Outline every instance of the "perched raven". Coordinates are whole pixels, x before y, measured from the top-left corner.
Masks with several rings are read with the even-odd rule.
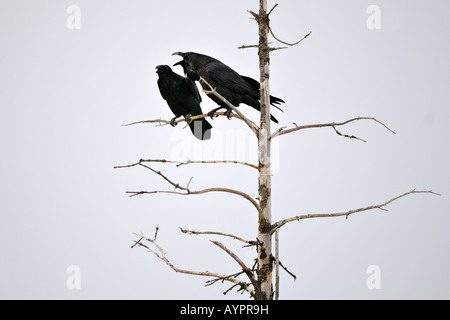
[[[179,55],[184,59],[174,64],[174,66],[179,65],[183,67],[185,75],[192,80],[198,80],[202,77],[226,99],[233,105],[238,107],[240,103],[247,104],[260,112],[260,83],[252,78],[240,75],[232,69],[220,61],[209,56],[191,52],[185,53],[181,52],[177,52],[172,55]],[[216,96],[209,94],[209,97],[220,106],[207,114],[212,117],[215,111],[226,107],[228,117],[230,116],[231,110],[227,105]],[[270,96],[270,104],[282,111],[277,105],[285,101],[276,97]],[[207,90],[210,88],[205,84],[201,82],[202,88]],[[271,120],[278,124],[277,119],[271,115]]]
[[[201,98],[196,83],[187,78],[173,72],[169,66],[165,65],[160,65],[155,68],[159,78],[157,82],[161,95],[167,102],[175,117],[171,121],[171,125],[175,127],[175,119],[183,115],[189,124],[190,128],[195,137],[201,140],[207,140],[211,138],[211,130],[212,126],[203,118],[190,122],[190,117],[203,114],[200,106]]]

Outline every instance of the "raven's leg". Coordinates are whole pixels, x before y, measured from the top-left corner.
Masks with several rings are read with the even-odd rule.
[[[189,124],[191,121],[192,114],[191,116],[191,114],[187,114],[185,117],[185,121]]]
[[[176,123],[175,122],[178,117],[179,116],[176,116],[170,120],[170,125],[174,127],[178,124]]]
[[[219,110],[225,108],[221,106],[221,107],[216,108],[207,113],[207,114],[212,120],[214,117],[214,113]]]

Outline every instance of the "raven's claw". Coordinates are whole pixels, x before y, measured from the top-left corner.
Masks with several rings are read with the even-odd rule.
[[[228,108],[226,112],[225,113],[225,114],[230,121],[231,117],[232,109],[230,108]]]

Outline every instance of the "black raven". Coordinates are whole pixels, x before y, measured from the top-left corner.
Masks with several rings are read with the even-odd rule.
[[[171,125],[175,127],[175,119],[183,115],[189,124],[190,128],[195,137],[201,140],[207,140],[211,138],[211,130],[212,126],[203,118],[190,122],[190,117],[203,114],[200,106],[201,98],[196,83],[187,78],[173,72],[169,66],[165,65],[160,65],[155,68],[159,78],[157,82],[161,95],[167,102],[175,117],[171,121]]]
[[[235,71],[220,61],[206,55],[191,52],[185,53],[181,52],[177,52],[172,55],[179,55],[184,59],[174,64],[174,66],[179,65],[183,67],[185,75],[192,80],[198,80],[202,77],[226,99],[233,105],[237,107],[241,103],[247,104],[260,112],[260,83],[252,78],[240,75]],[[232,110],[227,107],[225,103],[215,96],[209,93],[209,97],[221,107],[212,110],[207,114],[212,117],[215,111],[226,107],[228,118]],[[281,99],[276,97],[270,96],[270,104],[282,111],[277,105],[285,102]],[[206,84],[201,83],[204,90],[210,90]],[[277,119],[271,115],[271,120],[278,124]]]

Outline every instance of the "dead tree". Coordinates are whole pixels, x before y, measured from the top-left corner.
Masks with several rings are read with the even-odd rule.
[[[277,3],[268,11],[267,0],[259,0],[259,13],[248,11],[257,23],[259,32],[259,45],[242,45],[239,49],[258,48],[260,76],[260,93],[261,109],[260,124],[256,125],[224,98],[202,78],[200,80],[208,85],[211,90],[203,90],[207,94],[212,94],[218,97],[228,105],[233,111],[232,117],[242,120],[256,136],[258,140],[258,165],[236,160],[195,160],[179,161],[163,159],[141,159],[135,163],[114,168],[127,168],[139,166],[151,171],[172,186],[173,190],[128,191],[131,197],[146,194],[166,193],[180,195],[195,195],[216,192],[223,192],[237,195],[250,202],[257,212],[258,222],[258,234],[256,239],[248,240],[236,235],[213,231],[196,231],[180,228],[181,232],[191,235],[216,235],[241,241],[245,247],[256,246],[257,252],[257,258],[252,266],[246,264],[233,252],[220,242],[209,240],[216,246],[228,254],[239,266],[239,271],[229,275],[213,272],[184,270],[173,265],[167,257],[161,245],[157,243],[157,227],[154,237],[150,238],[142,234],[136,234],[139,238],[132,247],[138,246],[146,248],[176,272],[208,277],[212,279],[206,281],[206,285],[211,285],[218,282],[229,282],[233,284],[224,294],[235,288],[239,291],[249,293],[251,297],[257,300],[266,300],[277,299],[279,295],[278,276],[279,265],[295,278],[293,274],[282,265],[277,254],[278,248],[277,244],[278,232],[283,226],[291,222],[314,218],[337,217],[347,217],[353,214],[365,212],[375,209],[386,210],[385,207],[394,201],[409,195],[422,193],[437,194],[432,191],[411,190],[382,203],[342,212],[328,213],[312,213],[302,214],[278,221],[272,223],[271,206],[271,140],[284,135],[309,129],[320,128],[332,128],[336,134],[342,137],[367,142],[363,139],[355,136],[342,133],[337,129],[355,121],[370,121],[378,124],[395,134],[395,132],[374,117],[357,117],[340,122],[334,122],[318,124],[300,125],[294,124],[292,128],[283,127],[271,133],[270,124],[270,52],[297,45],[312,33],[310,32],[296,43],[287,43],[276,37],[270,25],[270,15],[277,6]],[[235,189],[214,187],[200,190],[194,190],[190,188],[190,180],[185,187],[174,181],[162,172],[151,167],[151,163],[176,164],[177,167],[195,164],[235,164],[242,165],[258,170],[258,198],[255,199],[246,193]],[[169,124],[168,120],[157,119],[135,122],[126,126],[144,123],[155,123],[161,126]],[[268,38],[269,34],[285,47],[270,47]],[[191,117],[191,121],[208,116],[205,114]],[[272,252],[273,246],[272,241],[275,236],[275,256]],[[274,264],[276,273],[274,290],[273,284],[274,280],[273,274]],[[218,112],[214,115],[221,116],[226,114]],[[179,118],[176,123],[186,121]],[[240,276],[246,277],[245,282]]]

